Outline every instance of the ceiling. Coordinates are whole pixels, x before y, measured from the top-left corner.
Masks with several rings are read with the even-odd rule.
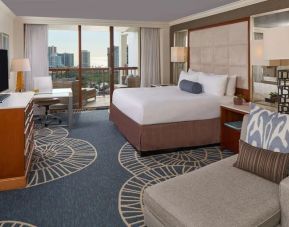
[[[183,17],[202,12],[218,7],[234,2],[239,0],[1,0],[18,16],[47,17],[72,18],[97,19],[108,20],[120,20],[143,21],[161,21],[166,22],[175,20]]]

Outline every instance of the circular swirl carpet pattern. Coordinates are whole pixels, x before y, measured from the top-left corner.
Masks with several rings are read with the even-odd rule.
[[[55,142],[64,138],[68,137],[69,133],[65,128],[61,127],[56,127],[54,128],[44,128],[36,130],[35,131],[35,136],[34,134],[35,141],[35,145],[37,146],[44,145],[46,144]]]
[[[55,128],[47,128],[41,129],[36,131],[35,136],[35,145],[34,152],[32,158],[32,162],[27,187],[30,187],[39,185],[63,178],[79,171],[89,166],[96,160],[97,154],[95,147],[88,142],[80,139],[67,138],[68,134],[69,134],[67,130],[61,127]]]
[[[189,172],[225,158],[234,154],[227,150],[222,151],[219,147],[210,147],[193,149],[181,150],[176,152],[159,154],[149,156],[141,157],[137,151],[127,142],[121,149],[119,153],[119,162],[125,169],[133,175],[122,187],[119,193],[119,211],[123,220],[126,225],[135,227],[140,226],[144,226],[143,207],[142,197],[144,189],[150,186]]]
[[[0,221],[0,227],[34,227],[36,226],[27,223],[16,221]]]

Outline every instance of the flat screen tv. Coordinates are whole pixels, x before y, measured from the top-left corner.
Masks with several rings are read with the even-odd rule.
[[[8,62],[8,52],[9,51],[0,49],[0,92],[2,92],[9,89],[9,79]]]

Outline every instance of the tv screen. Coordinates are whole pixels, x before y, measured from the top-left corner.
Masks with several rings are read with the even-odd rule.
[[[8,51],[6,50],[0,50],[0,92],[4,91],[9,89],[9,79],[8,62]]]

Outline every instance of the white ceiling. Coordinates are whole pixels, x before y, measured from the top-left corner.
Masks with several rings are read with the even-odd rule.
[[[1,0],[18,16],[45,17],[76,18],[109,20],[152,21],[161,21],[166,22],[175,20],[183,17],[202,12],[234,2],[239,0]]]

